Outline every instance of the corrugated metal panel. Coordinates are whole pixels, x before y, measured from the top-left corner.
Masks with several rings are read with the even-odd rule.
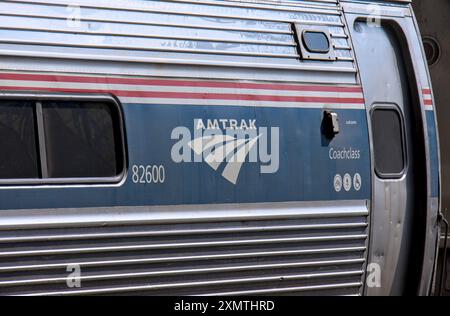
[[[348,35],[338,5],[335,1],[296,1],[281,2],[263,1],[259,2],[229,1],[118,1],[57,0],[53,1],[43,0],[26,1],[6,0],[0,2],[0,55],[49,58],[68,60],[110,61],[132,63],[258,68],[269,70],[304,71],[315,71],[335,73],[355,73],[354,59],[347,39]],[[330,30],[337,60],[330,62],[301,61],[298,51],[293,28],[294,23],[325,26]]]
[[[192,217],[188,220],[156,220],[159,213],[154,214],[152,223],[142,219],[133,223],[103,223],[102,227],[93,223],[67,225],[54,221],[51,226],[44,224],[46,216],[41,219],[41,223],[32,225],[32,217],[27,217],[29,225],[20,224],[20,231],[12,222],[4,221],[0,233],[0,295],[67,294],[167,294],[176,295],[286,294],[303,294],[308,295],[331,294],[360,295],[365,260],[367,231],[367,208],[349,205],[347,210],[339,208],[311,208],[307,211],[291,209],[289,214],[279,208],[280,214],[275,215],[275,209],[270,210],[271,216],[262,216],[264,210],[258,208],[260,215],[239,211],[241,219],[233,218],[233,211],[229,212],[228,217],[203,219]],[[70,273],[67,269],[68,264],[78,264],[81,269],[81,288],[69,288],[66,283]],[[128,216],[122,212],[122,217]]]

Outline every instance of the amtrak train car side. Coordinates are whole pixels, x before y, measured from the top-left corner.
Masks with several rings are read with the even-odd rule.
[[[0,295],[282,295],[429,295],[433,289],[439,228],[440,169],[436,121],[429,72],[410,1],[276,0],[95,0],[1,0],[0,9]]]

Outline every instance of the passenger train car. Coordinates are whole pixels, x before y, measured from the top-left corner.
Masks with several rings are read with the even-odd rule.
[[[440,221],[440,156],[433,92],[420,34],[410,1],[279,0],[133,0],[1,0],[0,9],[0,295],[14,295],[427,295],[433,293]]]

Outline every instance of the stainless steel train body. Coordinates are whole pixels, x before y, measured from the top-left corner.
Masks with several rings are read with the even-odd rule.
[[[429,294],[432,289],[437,245],[440,186],[439,150],[431,84],[424,53],[411,5],[408,1],[379,2],[326,0],[294,1],[174,0],[170,1],[0,0],[0,118],[2,153],[0,175],[0,295],[136,294],[209,295],[261,295],[265,294],[350,295]]]

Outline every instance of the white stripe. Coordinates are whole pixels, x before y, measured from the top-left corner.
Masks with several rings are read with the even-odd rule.
[[[423,97],[424,101],[433,101],[433,98],[432,95],[427,94],[423,94]],[[425,104],[425,109],[429,111],[430,111],[434,110],[433,105],[434,104]],[[431,102],[433,103],[435,102]]]
[[[365,109],[365,104],[340,104],[326,103],[328,104],[320,103],[296,102],[288,102],[256,101],[230,100],[213,100],[191,99],[175,99],[143,98],[138,98],[123,97],[119,98],[122,103],[139,104],[169,105],[211,105],[234,106],[264,107],[295,108],[316,108],[323,109],[321,108],[340,109]]]
[[[200,93],[227,94],[240,94],[259,95],[282,96],[307,97],[319,97],[342,98],[354,98],[363,99],[362,93],[342,92],[303,91],[268,90],[258,89],[221,88],[190,87],[186,86],[173,86],[139,85],[109,84],[60,82],[38,81],[8,80],[0,80],[0,86],[11,87],[46,88],[72,89],[95,90],[101,90],[108,91],[112,90],[146,92],[161,92]]]

